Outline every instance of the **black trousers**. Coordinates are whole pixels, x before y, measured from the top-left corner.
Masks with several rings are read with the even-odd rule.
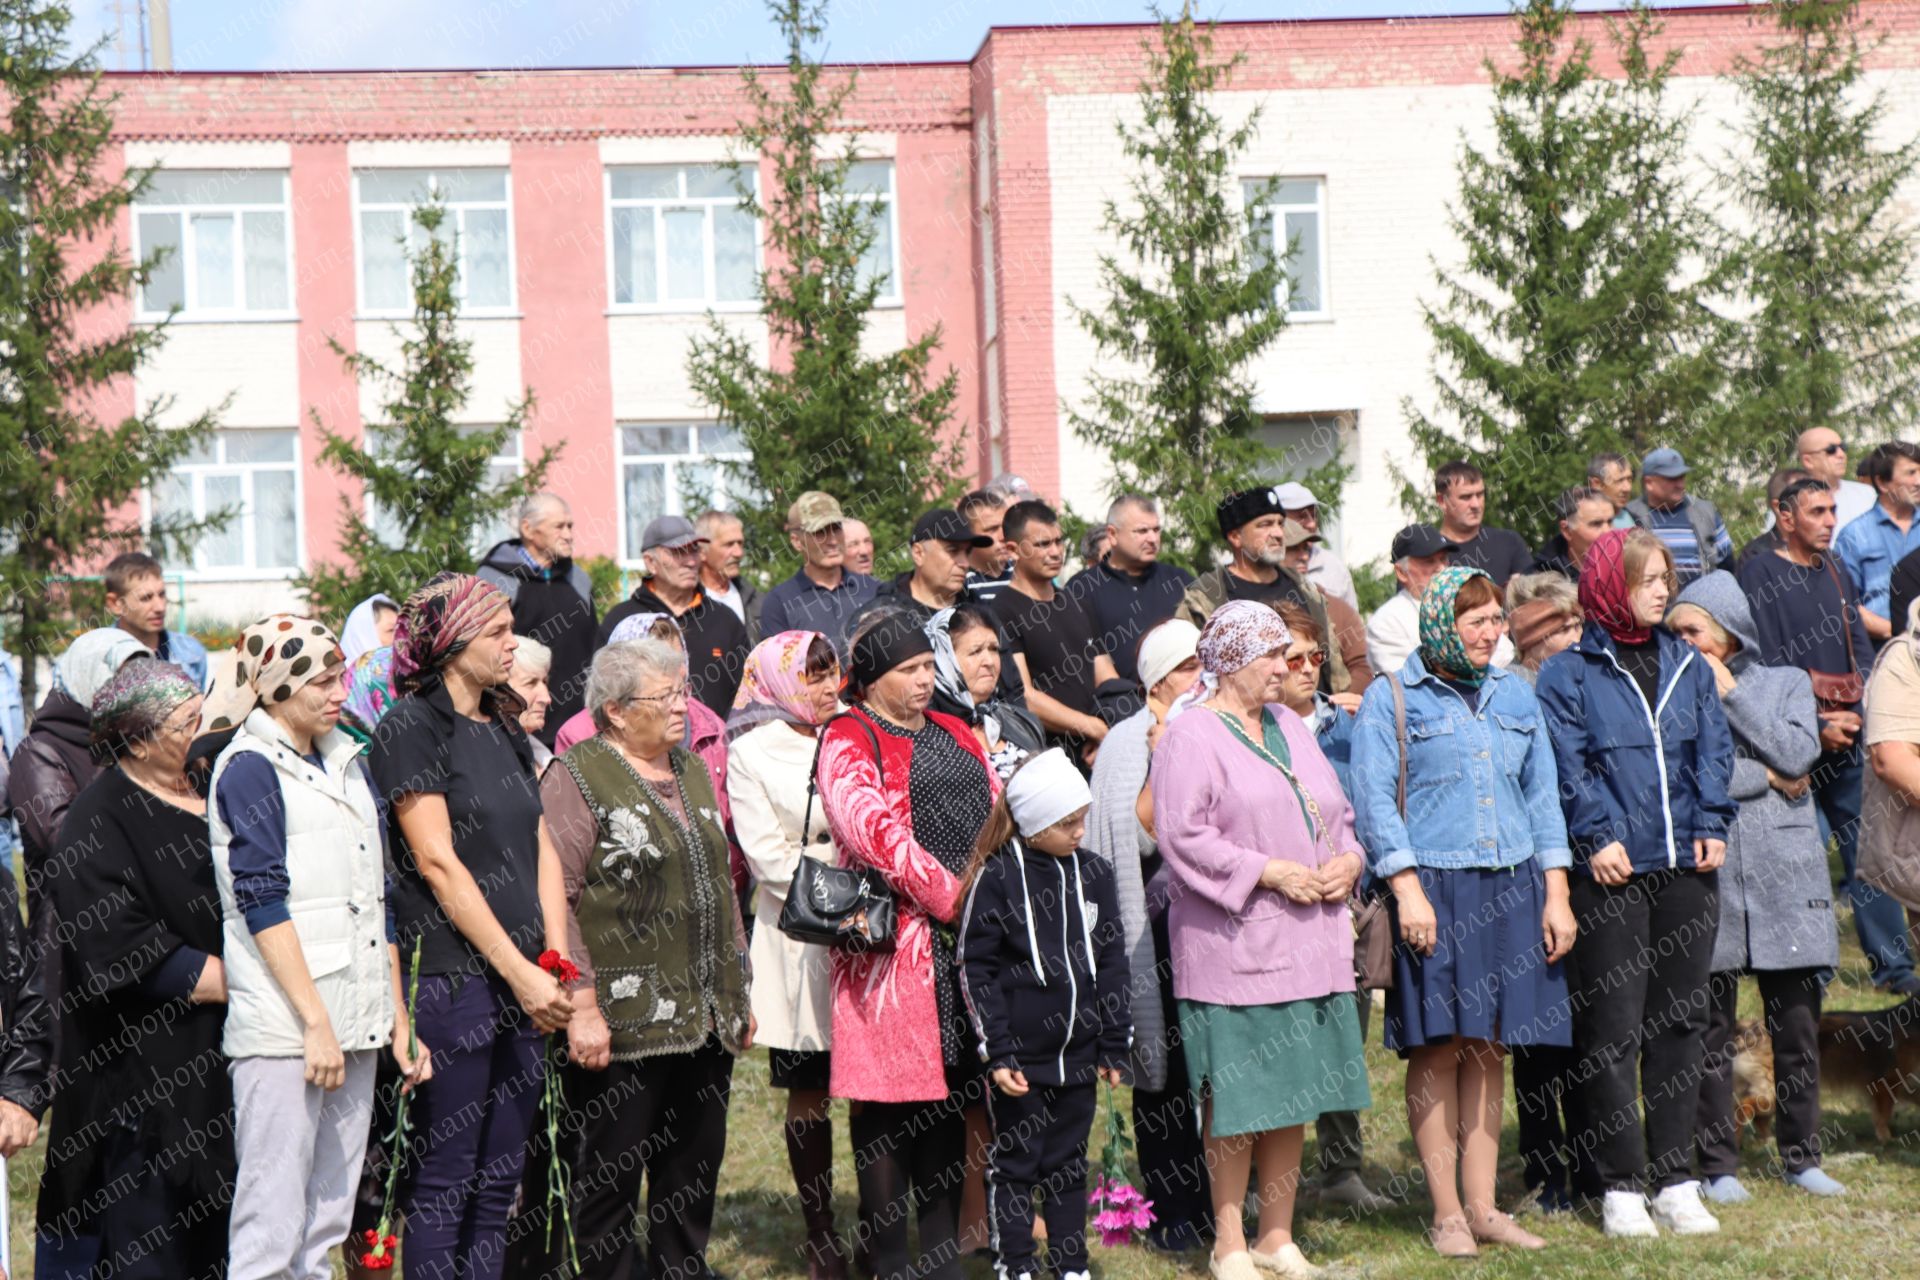
[[[999,1275],[1015,1278],[1039,1272],[1032,1230],[1034,1192],[1040,1190],[1053,1271],[1061,1275],[1089,1269],[1085,1232],[1087,1215],[1087,1144],[1098,1098],[1095,1084],[1057,1086],[1033,1085],[1025,1096],[1010,1097],[992,1090],[987,1097],[994,1135],[988,1181],[994,1247]]]
[[[1157,1224],[1169,1228],[1187,1224],[1204,1233],[1212,1230],[1213,1220],[1209,1174],[1178,1028],[1177,1009],[1172,991],[1168,930],[1164,914],[1151,924],[1166,1040],[1167,1077],[1165,1090],[1153,1091],[1135,1088],[1132,1097],[1132,1115],[1144,1196],[1153,1202]]]
[[[213,1196],[201,1196],[155,1172],[155,1165],[169,1155],[146,1144],[132,1129],[115,1123],[101,1144],[101,1187],[125,1187],[100,1214],[100,1247],[92,1275],[98,1280],[220,1280],[226,1275],[232,1184]]]
[[[1601,1186],[1607,1190],[1661,1189],[1690,1179],[1708,1017],[1710,961],[1718,919],[1717,874],[1665,869],[1635,876],[1621,887],[1601,886],[1585,875],[1574,875],[1571,894],[1580,937],[1569,958],[1579,1079],[1586,1093],[1588,1133],[1582,1137],[1591,1147]],[[1644,1097],[1644,1130],[1638,1102]]]
[[[1819,1024],[1823,991],[1820,968],[1756,972],[1772,1046],[1776,1105],[1775,1120],[1777,1148],[1786,1172],[1797,1173],[1820,1164]],[[1740,1132],[1733,1113],[1734,1097],[1732,1037],[1736,1014],[1740,974],[1728,972],[1711,975],[1712,1004],[1705,1042],[1705,1072],[1696,1127],[1701,1174],[1705,1179],[1734,1174],[1738,1169]]]
[[[569,1065],[563,1072],[569,1121],[559,1140],[571,1172],[570,1205],[582,1280],[701,1280],[711,1274],[705,1260],[724,1152],[734,1058],[712,1037],[698,1050],[610,1064],[600,1072]],[[572,1275],[565,1265],[564,1231],[558,1222],[548,1231],[546,1204],[548,1165],[543,1143],[537,1142],[523,1181],[524,1211],[514,1220],[506,1274],[525,1280]],[[645,1259],[641,1251],[640,1197],[645,1179]]]
[[[1588,1129],[1584,1116],[1586,1098],[1578,1070],[1579,1056],[1575,1049],[1561,1046],[1535,1045],[1510,1048],[1518,1124],[1518,1144],[1523,1166],[1524,1185],[1530,1190],[1542,1188],[1596,1197],[1601,1190],[1593,1166],[1591,1150],[1579,1140]]]
[[[859,1194],[859,1233],[870,1254],[873,1280],[960,1280],[962,1275],[957,1240],[959,1205],[965,1176],[966,1142],[963,1107],[978,1100],[974,1091],[956,1092],[943,1101],[918,1103],[853,1102],[849,1122]],[[909,1240],[908,1218],[911,1212],[919,1226],[919,1256],[917,1268]]]

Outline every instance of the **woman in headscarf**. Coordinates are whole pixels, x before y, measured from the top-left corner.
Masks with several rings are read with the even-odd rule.
[[[1024,760],[1045,748],[1044,732],[1030,712],[995,698],[1003,666],[998,626],[981,608],[965,604],[940,610],[925,624],[935,655],[935,692],[930,708],[968,723],[1003,783]]]
[[[376,593],[358,603],[348,615],[340,636],[340,645],[346,663],[350,666],[364,654],[378,648],[391,646],[397,626],[400,605],[385,593]]]
[[[1407,1116],[1433,1202],[1432,1244],[1445,1257],[1476,1257],[1481,1242],[1534,1250],[1545,1244],[1496,1208],[1495,1194],[1507,1046],[1571,1044],[1566,980],[1559,964],[1575,941],[1566,875],[1571,859],[1559,806],[1556,764],[1544,721],[1528,683],[1491,663],[1505,626],[1501,591],[1483,570],[1456,566],[1436,573],[1419,603],[1420,646],[1399,671],[1375,681],[1365,695],[1353,729],[1352,770],[1360,840],[1370,854],[1373,876],[1390,886],[1399,935],[1385,1020],[1385,1044],[1407,1059]],[[1399,794],[1404,749],[1405,795]]]
[[[357,741],[336,729],[345,695],[343,657],[330,631],[311,619],[279,614],[245,628],[235,645],[233,672],[208,699],[204,718],[208,731],[236,730],[214,766],[210,787],[212,845],[223,911],[229,1011],[223,1042],[233,1083],[239,1176],[233,1192],[230,1263],[235,1278],[283,1276],[322,1280],[330,1274],[327,1254],[347,1227],[367,1141],[380,1048],[391,1044],[410,1085],[425,1077],[425,1055],[409,1053],[401,961],[386,931],[385,881],[378,809]]]
[[[38,1206],[40,1275],[122,1277],[224,1277],[227,1252],[227,1191],[235,1175],[229,1078],[220,1055],[226,1001],[220,910],[205,803],[183,772],[200,718],[201,692],[179,667],[140,657],[113,674],[92,702],[92,745],[111,765],[76,798],[61,830],[52,890],[61,919],[85,923],[65,932],[71,1016],[62,1050],[62,1081]]]
[[[854,708],[825,729],[816,770],[818,797],[844,865],[874,867],[897,898],[897,942],[891,953],[834,951],[831,1093],[854,1101],[849,1118],[859,1182],[861,1223],[877,1280],[955,1280],[961,1273],[956,1237],[966,1162],[965,1108],[981,1101],[983,1073],[962,1002],[952,926],[964,895],[963,874],[1001,784],[966,722],[928,709],[936,685],[933,647],[918,614],[887,605],[863,616],[852,638],[849,692]],[[909,1206],[918,1209],[920,1270],[908,1245]]]
[[[1660,625],[1676,581],[1670,550],[1654,533],[1636,529],[1609,531],[1594,542],[1584,558],[1578,596],[1588,622],[1579,641],[1542,665],[1535,687],[1556,755],[1562,803],[1575,860],[1571,894],[1581,939],[1569,963],[1580,1074],[1598,1178],[1604,1187],[1603,1227],[1611,1237],[1714,1233],[1719,1224],[1702,1203],[1692,1161],[1719,904],[1718,875],[1736,806],[1729,793],[1735,747],[1710,666],[1690,645]],[[1634,1121],[1644,1091],[1645,1127]]]
[[[833,647],[822,633],[788,630],[761,641],[749,655],[727,728],[731,740],[728,779],[735,833],[756,881],[752,1000],[757,1042],[768,1046],[770,1081],[787,1092],[785,1141],[806,1230],[804,1255],[810,1280],[842,1280],[849,1273],[846,1252],[835,1232],[832,1202],[832,1125],[829,1101],[832,996],[829,948],[792,939],[778,929],[779,917],[803,856],[831,864],[838,859],[825,818],[814,798],[811,777],[820,728],[837,712],[841,672]]]
[[[1202,677],[1175,705],[1154,757],[1151,779],[1160,850],[1177,884],[1169,909],[1169,939],[1181,1037],[1200,1105],[1213,1200],[1215,1241],[1209,1269],[1218,1280],[1256,1280],[1260,1269],[1291,1276],[1318,1275],[1291,1237],[1305,1125],[1328,1111],[1359,1111],[1371,1104],[1354,1001],[1353,940],[1347,900],[1363,866],[1349,805],[1308,727],[1277,703],[1290,634],[1273,609],[1253,601],[1229,601],[1212,614],[1197,643]],[[1258,1237],[1249,1243],[1241,1219],[1252,1165],[1261,1175]]]
[[[1110,730],[1093,767],[1086,843],[1112,863],[1131,976],[1133,1118],[1146,1197],[1155,1205],[1154,1244],[1169,1250],[1198,1249],[1212,1226],[1203,1149],[1194,1120],[1184,1053],[1169,1031],[1176,1023],[1166,920],[1169,876],[1153,835],[1138,817],[1148,780],[1152,746],[1171,706],[1199,678],[1198,627],[1172,618],[1148,630],[1138,644],[1137,665],[1147,705]]]
[[[545,831],[529,745],[502,690],[510,677],[514,644],[511,613],[504,593],[469,574],[441,573],[406,600],[395,639],[393,669],[401,695],[382,720],[369,758],[378,793],[388,805],[394,908],[402,955],[422,952],[416,1015],[419,1039],[436,1048],[433,1086],[420,1091],[414,1118],[417,1148],[405,1209],[409,1276],[496,1280],[502,1273],[506,1225],[543,1086],[543,1035],[567,1024],[573,1005],[558,979],[537,963],[542,951],[566,952],[566,912],[559,860]]]

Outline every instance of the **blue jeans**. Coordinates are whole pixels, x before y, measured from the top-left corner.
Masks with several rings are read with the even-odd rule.
[[[1914,962],[1907,943],[1905,909],[1896,901],[1856,878],[1856,866],[1865,761],[1859,744],[1844,752],[1823,754],[1813,770],[1813,792],[1823,847],[1829,836],[1837,838],[1844,876],[1843,887],[1850,899],[1859,942],[1871,966],[1873,983],[1883,986],[1913,972]]]

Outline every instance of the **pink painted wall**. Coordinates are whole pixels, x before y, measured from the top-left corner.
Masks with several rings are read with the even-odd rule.
[[[309,562],[336,560],[341,530],[343,498],[359,499],[357,484],[351,485],[336,471],[312,466],[323,441],[315,416],[332,432],[356,441],[362,434],[358,383],[328,341],[335,340],[351,353],[356,347],[354,319],[356,295],[351,180],[345,142],[298,142],[293,144],[290,174],[294,255],[294,294],[298,309],[299,395],[302,408],[303,513]]]

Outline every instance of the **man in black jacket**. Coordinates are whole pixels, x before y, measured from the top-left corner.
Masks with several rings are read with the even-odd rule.
[[[476,575],[498,587],[510,598],[515,634],[533,638],[548,646],[553,655],[548,684],[553,702],[539,736],[550,748],[560,726],[582,708],[588,667],[595,650],[595,615],[590,578],[573,560],[574,524],[569,506],[555,494],[543,492],[530,496],[518,509],[518,537],[497,543],[483,558]]]
[[[750,647],[746,625],[730,608],[707,597],[700,586],[702,538],[691,523],[679,516],[662,516],[651,521],[643,531],[642,552],[646,565],[646,577],[629,599],[614,607],[600,624],[595,650],[605,645],[620,622],[635,613],[666,613],[676,618],[685,640],[690,692],[724,719],[730,712]]]
[[[1612,527],[1614,509],[1609,498],[1598,489],[1583,485],[1564,490],[1557,500],[1558,533],[1540,548],[1529,570],[1533,573],[1555,572],[1578,584],[1582,560],[1593,542]]]

